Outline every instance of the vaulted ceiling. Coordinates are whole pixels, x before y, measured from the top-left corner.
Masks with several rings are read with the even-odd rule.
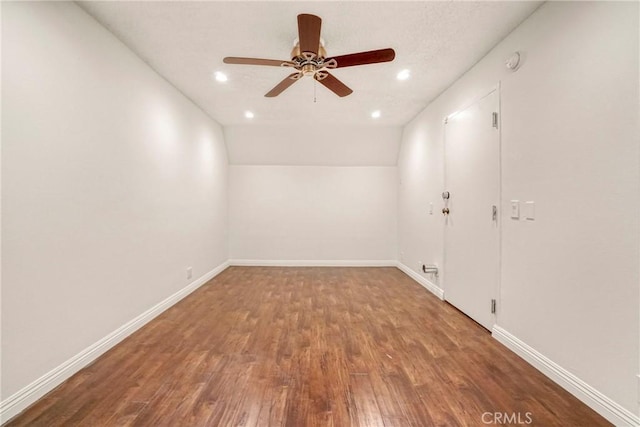
[[[326,125],[383,125],[399,127],[405,124],[476,62],[539,6],[541,2],[405,2],[397,1],[375,2],[266,2],[107,2],[94,1],[78,3],[178,89],[224,126],[261,125],[285,125],[316,132]],[[340,98],[310,78],[305,78],[274,99],[263,95],[292,71],[283,68],[223,64],[224,56],[240,56],[287,60],[297,34],[296,16],[300,13],[313,13],[323,18],[322,34],[329,56],[389,47],[396,50],[394,62],[333,70],[333,74],[355,91],[350,96]],[[218,70],[229,76],[227,83],[219,83],[212,76]],[[410,69],[410,78],[403,81],[396,80],[397,72]],[[380,110],[381,115],[377,120],[370,117],[373,110]],[[256,117],[247,120],[244,113],[251,110]]]

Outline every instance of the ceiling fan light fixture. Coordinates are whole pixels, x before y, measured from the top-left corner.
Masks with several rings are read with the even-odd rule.
[[[396,76],[397,80],[402,80],[400,81],[407,80],[410,76],[410,70],[406,69],[402,69]]]
[[[302,67],[301,71],[304,76],[313,76],[316,72],[316,67],[312,64],[307,64]]]
[[[223,83],[228,81],[228,78],[226,74],[222,72],[218,71],[217,70],[214,74],[214,77],[217,82]]]

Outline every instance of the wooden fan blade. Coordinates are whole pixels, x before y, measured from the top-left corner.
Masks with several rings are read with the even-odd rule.
[[[265,59],[253,58],[231,57],[225,57],[223,60],[224,63],[229,64],[253,65],[276,66],[283,66],[283,64],[290,64],[290,62],[285,60],[277,60]]]
[[[317,55],[319,50],[321,26],[322,20],[317,16],[309,14],[301,14],[297,16],[298,22],[298,28],[300,52],[311,52]]]
[[[299,80],[300,73],[293,73],[287,77],[283,80],[270,91],[264,97],[276,97],[286,89]]]
[[[316,80],[335,93],[339,96],[344,97],[351,94],[353,91],[338,79],[331,74],[327,72],[325,77],[322,79],[316,79]]]
[[[344,55],[326,59],[327,62],[332,59],[336,60],[337,64],[336,68],[341,68],[360,65],[379,63],[392,61],[395,57],[395,50],[388,48],[384,49],[363,52]]]

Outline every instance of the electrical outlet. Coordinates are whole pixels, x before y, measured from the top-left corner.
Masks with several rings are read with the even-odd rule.
[[[191,279],[192,277],[192,267],[187,267],[186,270],[186,279]]]

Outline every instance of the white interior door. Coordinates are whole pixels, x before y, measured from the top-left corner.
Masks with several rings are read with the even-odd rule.
[[[498,209],[500,205],[500,138],[498,126],[498,92],[494,90],[479,101],[449,117],[445,126],[445,191],[450,194],[447,200],[443,192],[443,214],[445,218],[445,240],[444,283],[445,299],[490,331],[496,321],[492,308],[492,300],[497,299],[499,275],[500,250]]]

